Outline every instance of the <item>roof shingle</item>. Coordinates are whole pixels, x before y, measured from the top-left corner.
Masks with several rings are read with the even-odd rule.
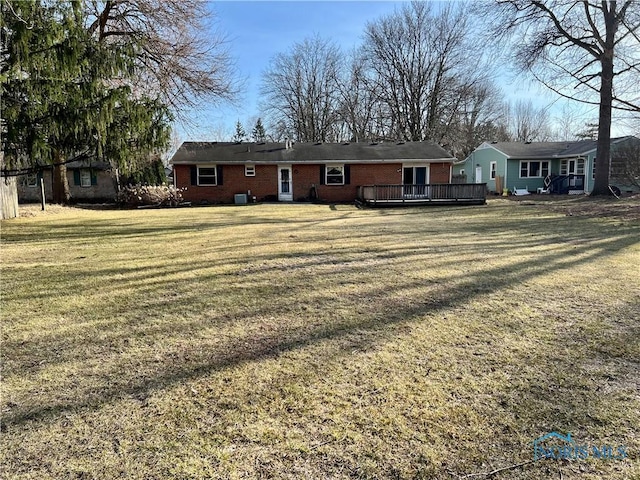
[[[451,154],[436,144],[431,142],[365,143],[294,143],[292,148],[286,149],[284,143],[241,143],[219,142],[184,142],[171,159],[170,164],[221,163],[310,163],[346,161],[355,162],[412,161],[418,160],[452,162],[456,160]]]
[[[579,141],[551,142],[532,142],[528,143],[516,142],[503,142],[487,143],[486,145],[493,147],[506,155],[510,158],[518,159],[537,158],[567,157],[579,155],[585,155],[592,151],[596,150],[597,145],[597,141],[593,140],[581,140]],[[610,142],[615,143],[628,137],[619,137],[617,138],[612,138]]]

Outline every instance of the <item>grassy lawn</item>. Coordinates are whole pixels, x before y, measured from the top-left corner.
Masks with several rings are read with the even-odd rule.
[[[360,210],[349,206],[285,205],[125,211],[58,208],[2,223],[2,361],[0,477],[4,479],[128,478],[437,479],[477,478],[506,466],[490,478],[517,479],[640,479],[640,199],[612,203],[569,200],[491,200],[487,206]],[[626,447],[625,459],[533,460],[533,439],[552,431],[571,433],[578,445]]]

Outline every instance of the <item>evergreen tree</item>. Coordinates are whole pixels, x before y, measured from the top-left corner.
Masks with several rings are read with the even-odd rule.
[[[597,140],[598,130],[598,123],[588,122],[584,125],[584,129],[576,133],[575,135],[578,139],[583,140]]]
[[[65,163],[77,157],[106,159],[125,171],[130,168],[131,158],[148,156],[150,151],[164,146],[168,140],[170,118],[166,107],[157,101],[140,96],[134,97],[125,79],[133,72],[135,53],[133,45],[121,46],[101,43],[91,37],[83,26],[82,2],[47,2],[43,0],[24,2],[5,0],[2,4],[1,28],[4,36],[2,51],[3,64],[0,73],[5,134],[3,140],[6,168],[11,170],[34,169],[44,165],[53,165],[53,197],[55,203],[67,203],[70,199]]]
[[[233,137],[233,141],[236,142],[241,142],[246,139],[246,133],[239,119],[236,124],[236,131]]]
[[[265,142],[266,138],[266,134],[265,129],[262,123],[261,118],[258,118],[254,127],[252,131],[252,136],[255,142]]]

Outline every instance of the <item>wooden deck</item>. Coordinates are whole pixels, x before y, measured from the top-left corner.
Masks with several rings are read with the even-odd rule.
[[[416,185],[373,185],[359,186],[357,192],[357,201],[367,206],[398,206],[421,205],[444,205],[453,204],[478,205],[485,204],[487,190],[486,183],[464,184],[438,184]]]

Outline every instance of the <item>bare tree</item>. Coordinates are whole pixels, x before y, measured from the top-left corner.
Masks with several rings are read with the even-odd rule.
[[[522,142],[545,141],[550,140],[552,135],[549,123],[549,117],[545,108],[536,108],[531,101],[518,100],[513,104],[505,104],[508,111],[508,126],[512,141]]]
[[[360,50],[355,50],[350,53],[342,66],[342,70],[337,80],[337,85],[339,96],[339,119],[344,125],[346,130],[341,140],[357,141],[374,140],[380,136],[380,132],[375,127],[375,118],[382,113],[377,106],[376,96],[371,87],[371,80],[368,76]]]
[[[276,134],[280,129],[277,125],[285,124],[285,130],[291,130],[298,141],[326,141],[333,137],[338,101],[336,82],[340,65],[340,56],[338,48],[330,41],[316,36],[295,44],[288,52],[276,55],[271,61],[269,69],[263,75],[261,91],[265,101],[264,109],[270,115],[273,126],[270,130]]]
[[[403,6],[397,11],[368,24],[365,30],[363,51],[374,81],[373,90],[378,96],[378,100],[386,106],[390,116],[388,121],[397,138],[412,140],[438,140],[447,134],[443,131],[455,119],[460,98],[459,93],[468,86],[476,83],[481,75],[473,73],[477,63],[477,51],[469,40],[469,18],[463,4],[448,4],[437,12],[429,2],[414,2]]]
[[[496,0],[489,13],[495,21],[491,34],[493,38],[513,40],[513,56],[522,70],[527,71],[559,95],[599,106],[597,158],[610,158],[612,109],[638,111],[640,107],[640,91],[637,86],[640,70],[640,3],[635,0],[616,1],[612,0],[549,0]],[[596,164],[593,195],[609,194],[609,162],[603,161]]]
[[[584,123],[581,117],[573,106],[566,104],[562,108],[561,112],[554,118],[556,127],[554,128],[553,138],[558,141],[571,141],[580,138],[578,130]],[[597,124],[596,126],[596,135],[597,133]]]
[[[214,28],[214,18],[206,3],[198,0],[85,0],[88,31],[100,41],[135,49],[138,61],[138,82],[133,89],[143,89],[146,95],[155,91],[160,101],[169,106],[180,118],[181,111],[205,101],[209,103],[232,100],[237,93],[238,85],[232,63],[226,47],[225,37]]]
[[[510,141],[502,97],[502,92],[489,81],[479,81],[477,85],[467,85],[460,89],[458,98],[455,104],[454,118],[448,123],[445,134],[439,141],[456,156],[461,159],[465,158],[479,145],[484,141],[490,140],[497,141]]]

